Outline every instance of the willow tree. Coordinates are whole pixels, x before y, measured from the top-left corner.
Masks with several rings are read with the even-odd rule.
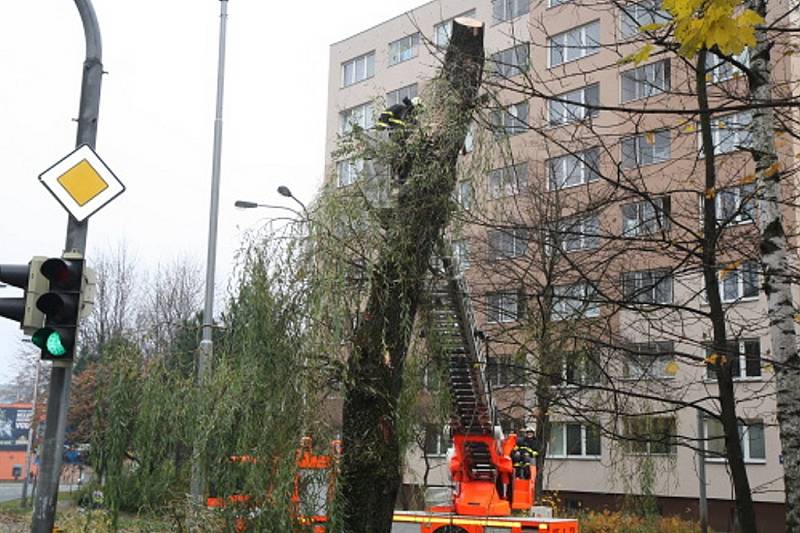
[[[395,198],[383,212],[383,237],[376,252],[362,319],[354,331],[352,350],[347,362],[344,386],[343,429],[343,456],[339,481],[339,507],[342,513],[343,529],[347,532],[389,532],[394,506],[401,481],[402,451],[398,434],[398,404],[403,386],[403,370],[413,327],[434,246],[446,227],[454,207],[451,198],[456,185],[458,156],[463,146],[478,101],[484,60],[482,23],[466,18],[458,18],[453,23],[452,34],[439,75],[432,82],[431,96],[418,120],[404,135],[392,135],[389,140],[390,168],[408,169],[408,179],[400,184]]]

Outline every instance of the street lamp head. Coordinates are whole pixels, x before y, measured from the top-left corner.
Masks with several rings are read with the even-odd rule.
[[[293,195],[289,188],[283,185],[282,185],[278,187],[277,192],[281,195],[285,197],[289,198],[293,197]]]
[[[238,199],[235,203],[235,207],[242,208],[254,208],[258,207],[258,204],[254,202],[239,200]]]

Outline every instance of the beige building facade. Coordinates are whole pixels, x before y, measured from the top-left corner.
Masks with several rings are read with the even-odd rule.
[[[465,176],[457,185],[456,198],[465,209],[453,242],[464,263],[484,331],[497,339],[520,338],[522,306],[531,306],[545,290],[519,290],[528,263],[547,263],[553,252],[527,242],[531,232],[568,220],[572,227],[557,245],[574,272],[563,266],[558,281],[537,273],[535,287],[545,287],[565,304],[553,306],[551,319],[562,327],[577,313],[630,351],[610,350],[589,358],[596,371],[566,360],[553,387],[568,410],[554,407],[543,488],[559,495],[567,505],[599,508],[619,506],[627,494],[653,493],[663,511],[696,518],[699,492],[697,446],[700,441],[713,452],[719,450],[719,428],[690,404],[713,411],[716,384],[707,366],[710,331],[701,275],[695,263],[666,250],[655,234],[674,245],[696,237],[703,199],[698,196],[702,160],[699,156],[691,76],[678,57],[658,53],[638,66],[623,59],[643,46],[637,39],[639,26],[660,20],[645,3],[627,5],[543,0],[434,0],[330,46],[325,175],[343,188],[363,180],[361,161],[335,158],[339,139],[355,125],[372,128],[380,108],[420,94],[442,61],[451,19],[465,15],[486,23],[487,85],[496,109],[476,118],[474,133],[465,150]],[[765,296],[748,265],[757,254],[748,175],[753,172],[749,154],[742,149],[748,118],[731,112],[715,120],[720,188],[717,210],[728,226],[719,255],[732,266],[719,277],[732,337],[739,347],[738,377],[735,384],[747,470],[762,529],[781,532],[784,500],[773,369],[769,363]],[[709,457],[705,465],[712,526],[722,530],[733,526],[733,490],[724,459]],[[427,453],[415,448],[408,454],[406,482],[411,485],[447,485],[446,439],[429,439]],[[537,408],[536,392],[495,368],[490,373],[499,403],[515,413],[518,427],[531,421]],[[745,90],[743,77],[727,64],[709,72],[711,99],[720,105],[734,101],[730,94]],[[644,429],[629,419],[638,413],[658,413],[660,405],[665,415],[650,415],[646,430],[677,436],[665,443],[643,443],[611,437],[639,436]],[[595,276],[604,302],[593,304],[578,279]],[[520,357],[519,344],[497,340],[490,355]],[[491,234],[504,220],[526,227],[525,234]],[[789,60],[777,64],[776,77],[790,78]],[[616,402],[629,417],[616,417],[608,402]],[[522,353],[526,364],[536,367],[537,354]],[[489,131],[491,125],[507,131],[501,141]],[[634,306],[623,303],[628,292],[635,293]],[[787,147],[786,159],[793,159],[795,147]],[[611,388],[601,375],[614,376]],[[573,303],[586,296],[583,308]]]

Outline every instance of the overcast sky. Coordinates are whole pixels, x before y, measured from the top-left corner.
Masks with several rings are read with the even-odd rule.
[[[123,242],[145,268],[188,255],[205,265],[209,207],[220,0],[93,0],[103,39],[104,76],[96,151],[128,188],[126,192],[90,218],[87,257]],[[423,0],[343,0],[294,3],[259,0],[229,0],[217,285],[223,286],[243,231],[257,227],[269,213],[238,210],[232,206],[236,199],[292,205],[274,192],[283,183],[302,201],[309,201],[322,180],[329,44],[422,4]],[[32,255],[57,256],[63,250],[67,217],[62,208],[38,181],[38,175],[74,149],[84,43],[82,24],[72,0],[31,0],[8,4],[0,23],[0,215],[0,263],[25,263]],[[22,337],[16,323],[0,318],[0,382],[14,376]],[[19,292],[0,288],[0,296],[15,296]]]

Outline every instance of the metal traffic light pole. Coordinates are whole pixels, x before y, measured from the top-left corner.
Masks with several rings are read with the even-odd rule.
[[[71,361],[62,362],[54,361],[51,374],[39,480],[31,529],[31,533],[50,533],[53,529],[57,501],[71,379]],[[83,70],[76,146],[87,144],[94,149],[96,141],[101,85],[103,71],[101,37],[95,12],[90,0],[74,0],[83,24],[86,44],[86,49]],[[66,238],[65,251],[85,254],[88,226],[88,219],[79,222],[69,215]]]

